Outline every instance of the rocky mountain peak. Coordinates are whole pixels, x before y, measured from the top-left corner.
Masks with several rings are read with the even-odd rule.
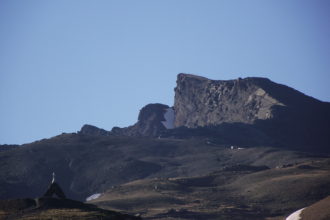
[[[183,126],[193,128],[201,126],[216,125],[226,122],[230,123],[239,122],[252,124],[259,119],[268,119],[273,117],[273,106],[283,106],[285,105],[275,98],[258,84],[273,83],[265,78],[247,78],[243,79],[239,78],[235,80],[213,80],[189,74],[178,74],[177,85],[175,89],[175,101],[174,105],[175,113],[175,127]]]
[[[225,141],[269,145],[292,146],[326,146],[330,143],[330,139],[327,133],[330,128],[330,104],[310,97],[290,87],[273,82],[266,78],[255,77],[241,78],[230,80],[213,80],[203,77],[190,74],[179,73],[177,77],[177,85],[175,89],[175,98],[173,107],[157,103],[147,105],[141,109],[137,121],[134,125],[124,128],[114,127],[110,132],[90,125],[84,125],[79,134],[99,135],[106,136],[110,135],[121,136],[150,137],[191,137],[198,136],[213,137]]]
[[[139,136],[157,136],[162,131],[166,129],[162,122],[163,121],[165,121],[164,115],[169,106],[162,104],[157,103],[155,104],[149,104],[144,107],[141,109],[138,117],[138,121],[134,126],[134,130],[136,130],[136,134]]]
[[[165,114],[170,107],[166,105],[157,103],[153,104],[149,104],[145,106],[141,109],[138,117],[138,121],[133,125],[125,128],[120,128],[116,127],[112,129],[111,133],[117,135],[140,136],[158,136],[162,131],[166,130],[165,124],[163,122],[167,121],[164,117]]]
[[[155,104],[149,104],[143,107],[140,111],[138,118],[138,122],[143,123],[147,123],[147,121],[157,121],[157,122],[165,120],[164,118],[164,114],[166,109],[170,107],[169,106],[162,104],[157,103]]]

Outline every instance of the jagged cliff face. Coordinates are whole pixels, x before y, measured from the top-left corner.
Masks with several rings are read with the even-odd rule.
[[[217,125],[226,122],[230,123],[237,122],[252,124],[259,119],[263,120],[272,118],[274,116],[273,111],[273,106],[283,106],[285,105],[273,97],[257,84],[258,81],[269,81],[268,79],[260,78],[251,78],[232,80],[211,80],[201,77],[188,74],[178,74],[177,85],[175,89],[175,101],[174,105],[175,113],[175,127],[183,126],[193,128],[200,126]]]

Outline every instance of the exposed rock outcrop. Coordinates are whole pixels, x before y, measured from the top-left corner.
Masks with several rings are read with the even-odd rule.
[[[166,128],[163,122],[165,121],[164,115],[166,112],[170,107],[166,105],[157,103],[158,104],[149,104],[144,107],[141,109],[139,114],[137,123],[136,123],[132,126],[130,126],[126,128],[122,128],[114,127],[111,131],[112,135],[116,135],[139,136],[148,136],[153,137],[157,136],[166,129]]]
[[[298,93],[297,91],[282,85],[271,82],[269,79],[252,77],[250,78],[231,80],[210,80],[206,78],[188,74],[179,74],[177,80],[177,86],[175,89],[175,102],[174,106],[175,112],[175,127],[184,126],[190,128],[202,126],[218,125],[224,122],[232,123],[236,122],[252,124],[257,120],[265,120],[274,118],[276,107],[281,108],[293,104],[287,98],[279,94],[273,94],[278,91],[290,96],[290,93]],[[292,100],[296,102],[298,100]],[[299,95],[304,95],[300,93]]]
[[[149,104],[143,107],[140,112],[138,116],[138,121],[134,125],[127,127],[122,128],[118,127],[113,127],[111,131],[107,131],[92,125],[84,125],[78,133],[83,135],[104,136],[120,136],[125,135],[123,136],[148,137],[155,137],[159,136],[162,132],[166,130],[174,127],[173,123],[173,116],[170,114],[174,114],[173,109],[166,105],[157,103],[155,104]],[[164,117],[167,116],[167,118]]]
[[[84,125],[78,133],[80,134],[87,135],[102,136],[106,136],[110,135],[109,131],[107,131],[103,129],[99,128],[95,126],[86,124],[87,125]]]
[[[245,131],[260,131],[265,139],[275,140],[264,144],[273,144],[291,146],[306,146],[310,147],[321,146],[329,146],[330,142],[330,137],[325,133],[330,131],[330,103],[322,102],[284,85],[275,83],[265,78],[258,78],[254,77],[232,80],[212,80],[202,77],[189,74],[179,74],[177,80],[177,86],[175,89],[175,101],[174,105],[175,113],[175,127],[200,128],[217,126],[221,129],[225,123],[232,124],[234,128],[238,123],[240,128],[243,126]],[[211,131],[216,133],[217,128]],[[222,132],[215,134],[221,136]]]

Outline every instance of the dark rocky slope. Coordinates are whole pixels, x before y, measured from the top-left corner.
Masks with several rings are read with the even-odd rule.
[[[68,199],[48,198],[41,198],[33,199],[27,198],[24,199],[0,200],[0,219],[7,220],[31,220],[36,219],[40,220],[57,219],[66,219],[87,220],[96,219],[103,220],[137,220],[141,219],[141,218],[113,211],[101,209],[95,206],[96,205],[86,204],[81,202]]]
[[[268,217],[283,217],[277,219],[282,219],[293,211],[312,204],[330,194],[330,189],[328,186],[330,183],[330,163],[329,159],[321,160],[271,169],[259,166],[231,166],[212,173],[207,175],[198,176],[187,178],[162,178],[134,181],[108,190],[97,199],[90,202],[96,204],[102,207],[120,210],[129,210],[137,213],[141,213],[142,217],[148,219],[161,219],[165,217],[175,219],[268,219]],[[329,213],[326,207],[330,205],[324,201],[318,209],[321,213],[312,213],[316,217],[305,218],[308,219],[320,219],[316,216],[325,216]]]
[[[311,155],[289,151],[285,151],[267,147],[252,147],[241,149],[231,149],[230,145],[220,145],[201,138],[182,140],[162,138],[158,139],[121,136],[99,136],[76,134],[64,134],[53,138],[40,141],[19,147],[10,151],[0,152],[0,199],[30,197],[34,198],[43,193],[49,182],[51,173],[55,172],[64,192],[69,198],[83,200],[93,194],[102,192],[112,187],[135,180],[158,177],[170,177],[203,175],[220,169],[225,166],[231,166],[236,164],[257,165],[264,165],[274,167],[314,159]]]

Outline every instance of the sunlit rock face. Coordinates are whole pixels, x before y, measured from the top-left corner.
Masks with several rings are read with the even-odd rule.
[[[283,106],[285,105],[273,97],[263,88],[257,84],[271,81],[265,78],[250,78],[231,80],[210,80],[206,78],[188,74],[179,74],[177,80],[177,86],[175,89],[175,102],[174,106],[175,112],[175,127],[185,126],[190,128],[194,128],[200,126],[217,125],[226,122],[230,123],[237,122],[252,124],[258,119],[269,119],[273,117],[273,106]]]
[[[330,136],[326,134],[330,128],[330,103],[320,101],[287,86],[273,82],[266,78],[255,77],[241,78],[233,80],[211,80],[203,77],[180,73],[177,78],[177,85],[175,89],[174,114],[175,115],[174,128],[183,127],[192,128],[215,127],[223,126],[224,124],[239,125],[243,125],[248,129],[258,130],[275,141],[278,146],[291,146],[299,147],[304,146],[309,149],[321,148],[327,151],[330,150],[324,148],[330,145]]]

